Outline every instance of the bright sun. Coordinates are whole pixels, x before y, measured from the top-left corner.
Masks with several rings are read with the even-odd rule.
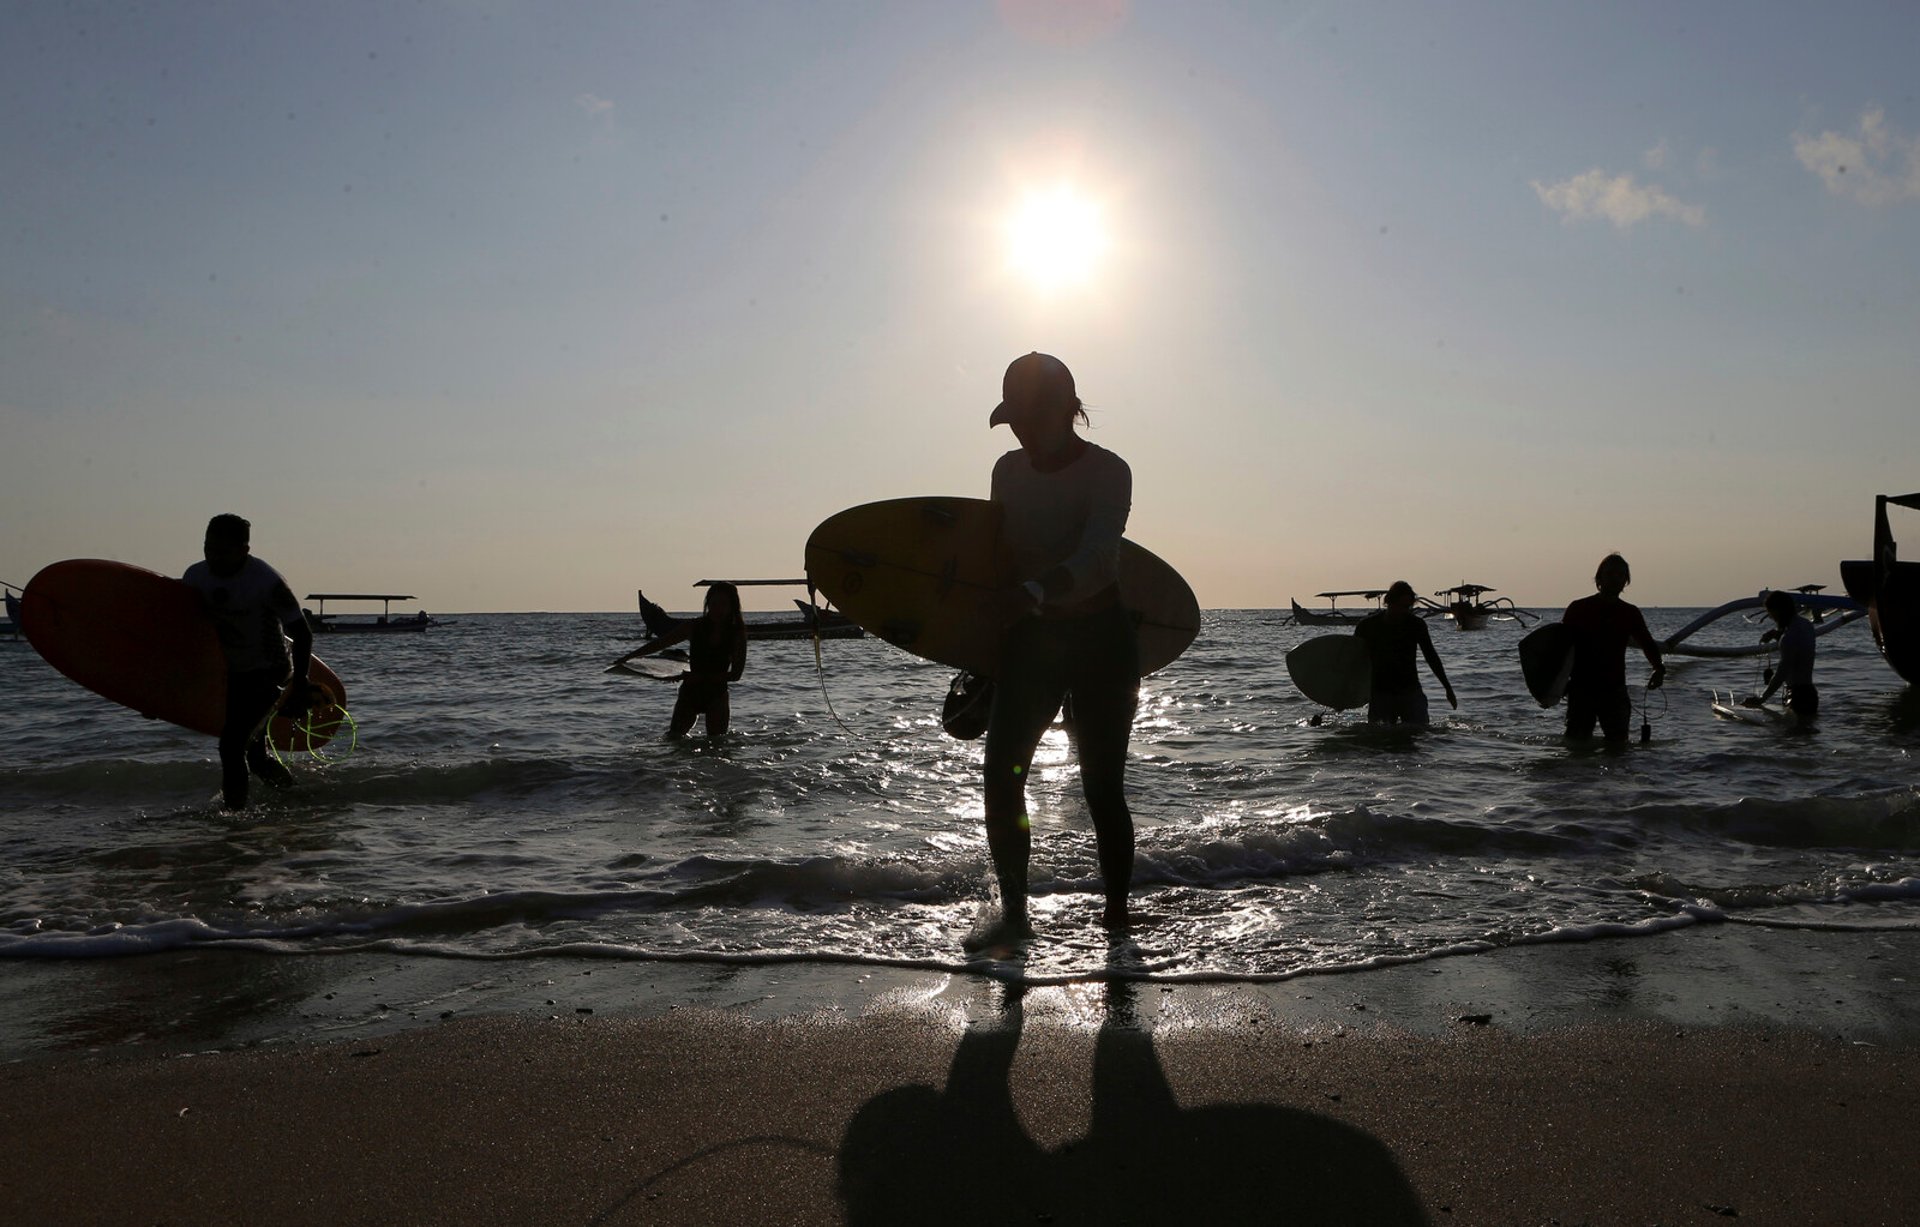
[[[1039,289],[1049,291],[1085,285],[1093,278],[1109,245],[1102,206],[1069,186],[1064,185],[1048,190],[1028,193],[1016,206],[1006,221],[1008,266]]]

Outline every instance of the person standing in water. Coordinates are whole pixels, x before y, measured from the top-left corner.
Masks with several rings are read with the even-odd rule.
[[[312,632],[289,586],[276,569],[250,553],[250,522],[235,514],[220,514],[208,522],[203,543],[203,561],[191,565],[181,578],[199,594],[223,649],[227,666],[225,718],[219,740],[224,807],[232,811],[246,807],[250,772],[277,789],[293,784],[291,771],[268,751],[266,735],[275,710],[294,717],[308,708]]]
[[[1458,709],[1458,701],[1435,650],[1427,623],[1414,612],[1416,597],[1410,583],[1398,580],[1387,590],[1384,609],[1359,621],[1354,632],[1366,645],[1372,665],[1372,682],[1367,717],[1370,724],[1429,724],[1428,703],[1418,679],[1415,664],[1416,647],[1424,657],[1431,672],[1441,684],[1451,708]]]
[[[1651,668],[1647,689],[1658,689],[1664,680],[1664,668],[1658,648],[1639,608],[1620,597],[1631,580],[1628,562],[1616,553],[1603,558],[1595,573],[1596,594],[1572,602],[1563,613],[1562,622],[1574,635],[1574,661],[1566,692],[1566,737],[1578,740],[1590,738],[1597,719],[1607,742],[1625,742],[1630,734],[1631,702],[1627,691],[1624,654],[1629,642],[1639,644]]]
[[[1103,923],[1116,930],[1129,924],[1128,896],[1134,860],[1133,828],[1124,790],[1124,772],[1139,683],[1138,650],[1133,622],[1121,603],[1117,580],[1120,544],[1131,506],[1131,470],[1119,456],[1079,436],[1074,424],[1089,422],[1068,367],[1051,355],[1030,353],[1012,361],[1004,375],[1002,400],[990,416],[990,426],[1009,425],[1021,447],[1003,455],[992,469],[991,500],[1000,512],[1001,541],[1012,562],[1013,583],[989,600],[986,613],[1005,630],[985,741],[985,824],[1002,910],[996,924],[967,939],[973,948],[1030,935],[1027,886],[1032,835],[1025,790],[1032,758],[1047,728],[1071,692],[1082,787],[1095,832],[1105,897]]]
[[[736,585],[717,581],[709,586],[701,616],[675,621],[672,627],[621,659],[625,661],[648,655],[683,642],[688,644],[689,669],[681,680],[666,736],[670,740],[679,740],[687,734],[696,719],[704,716],[709,737],[724,735],[730,724],[729,684],[739,680],[744,672],[747,638]]]
[[[1810,728],[1817,715],[1819,703],[1818,693],[1813,683],[1813,671],[1816,648],[1813,626],[1799,615],[1793,597],[1785,591],[1774,590],[1765,598],[1764,609],[1777,626],[1762,639],[1778,639],[1780,647],[1779,665],[1771,673],[1764,691],[1743,701],[1747,707],[1759,707],[1784,685],[1787,705],[1801,729]]]

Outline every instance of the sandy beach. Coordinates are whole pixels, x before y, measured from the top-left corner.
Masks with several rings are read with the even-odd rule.
[[[1367,973],[1254,985],[1085,984],[1022,990],[984,979],[906,974],[688,973],[678,992],[636,986],[632,971],[571,967],[572,985],[540,972],[480,1009],[390,1008],[336,1031],[305,1007],[340,1002],[347,979],[397,999],[407,982],[335,959],[335,986],[238,1019],[214,1047],[148,1016],[143,1036],[87,1046],[43,1045],[0,1069],[0,1192],[20,1223],[776,1223],[1253,1221],[1367,1223],[1894,1223],[1908,1221],[1920,1184],[1907,1144],[1920,1103],[1920,1048],[1906,1004],[1920,938],[1910,933],[1782,934],[1731,927],[1646,941],[1515,949]],[[1820,972],[1840,955],[1885,974],[1838,982]],[[29,988],[36,968],[6,968],[11,992]]]

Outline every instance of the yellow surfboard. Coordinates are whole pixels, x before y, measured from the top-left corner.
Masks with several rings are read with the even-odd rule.
[[[809,582],[870,633],[917,656],[990,677],[996,670],[1003,631],[981,616],[981,603],[1012,580],[1009,560],[999,545],[999,509],[986,499],[927,497],[884,501],[851,508],[822,521],[807,541],[805,563]],[[1200,624],[1199,607],[1191,588],[1171,566],[1139,545],[1123,539],[1119,568],[1120,598],[1136,624],[1142,675],[1158,670],[1176,659],[1196,637]]]

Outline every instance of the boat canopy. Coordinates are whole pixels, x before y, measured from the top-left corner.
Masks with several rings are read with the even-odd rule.
[[[1328,591],[1316,593],[1315,597],[1330,598],[1357,596],[1372,599],[1377,599],[1385,595],[1387,589],[1367,589],[1365,590],[1350,590]]]
[[[306,595],[305,600],[318,601],[379,601],[383,602],[416,600],[415,596],[408,594],[363,594],[341,593],[312,593]]]

